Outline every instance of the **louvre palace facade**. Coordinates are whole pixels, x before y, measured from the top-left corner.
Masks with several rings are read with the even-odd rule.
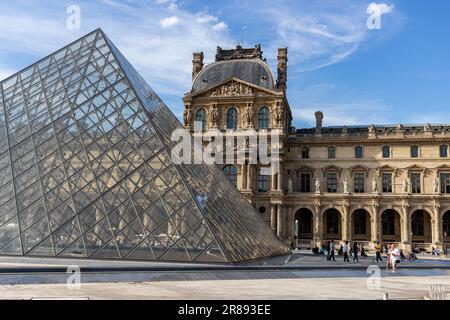
[[[263,56],[261,47],[243,48],[238,45],[235,49],[227,50],[218,47],[214,63],[203,65],[204,54],[200,52],[193,53],[192,89],[183,98],[185,127],[195,133],[199,125],[201,130],[215,129],[228,134],[249,128],[268,131],[277,130],[281,133],[280,168],[278,174],[268,175],[261,170],[265,166],[247,161],[243,163],[219,165],[226,176],[256,209],[277,236],[288,244],[306,248],[322,244],[327,240],[340,240],[358,241],[368,249],[372,248],[374,242],[395,243],[408,250],[412,246],[429,251],[434,246],[444,246],[450,239],[450,160],[449,156],[450,134],[450,125],[433,125],[429,124],[411,125],[373,125],[324,127],[322,123],[325,115],[321,111],[316,112],[316,124],[314,128],[295,129],[291,126],[292,114],[286,95],[287,85],[287,48],[279,48],[276,78]]]

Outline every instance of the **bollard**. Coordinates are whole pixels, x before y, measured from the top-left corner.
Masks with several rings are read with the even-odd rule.
[[[383,296],[383,300],[388,300],[388,293],[384,293]]]

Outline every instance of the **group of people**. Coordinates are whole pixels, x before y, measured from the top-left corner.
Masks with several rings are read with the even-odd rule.
[[[345,243],[341,245],[340,249],[338,251],[338,255],[344,257],[344,262],[350,262],[349,256],[351,255],[353,258],[353,262],[359,262],[358,254],[361,253],[361,256],[367,256],[365,252],[364,247],[360,246],[357,242],[354,242],[353,245],[350,245],[349,241],[345,241]],[[335,253],[336,247],[334,241],[330,240],[331,241],[327,241],[326,245],[320,249],[316,249],[317,253],[326,252],[327,261],[335,261]]]
[[[402,250],[398,248],[394,243],[382,246],[380,242],[376,242],[374,246],[376,257],[376,263],[385,261],[382,256],[384,255],[386,260],[386,268],[396,271],[398,263],[399,263],[403,260],[416,260],[417,258],[414,250],[407,256],[405,256]],[[350,262],[350,257],[353,257],[353,262],[359,262],[359,256],[367,256],[364,247],[356,242],[351,245],[349,241],[345,241],[340,247],[338,251],[338,255],[343,257],[345,262]],[[313,248],[313,253],[326,255],[327,261],[336,261],[335,255],[336,245],[334,241],[330,240],[320,247]]]

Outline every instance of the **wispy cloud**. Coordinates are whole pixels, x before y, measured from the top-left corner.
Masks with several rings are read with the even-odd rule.
[[[296,78],[295,74],[318,69],[344,60],[356,52],[372,36],[366,28],[368,2],[334,0],[315,2],[304,0],[282,0],[275,2],[268,0],[231,2],[226,4],[211,3],[208,8],[191,5],[190,1],[162,0],[141,1],[137,0],[105,0],[95,1],[79,0],[75,3],[81,7],[81,30],[69,31],[66,27],[66,8],[74,2],[67,0],[58,1],[42,0],[38,2],[22,1],[6,6],[7,0],[0,0],[1,7],[0,20],[0,78],[20,69],[97,27],[102,27],[109,36],[158,93],[164,96],[173,110],[180,116],[182,111],[181,96],[191,87],[191,59],[193,51],[204,51],[206,62],[212,62],[216,46],[230,47],[241,41],[242,31],[252,44],[261,42],[269,62],[275,71],[276,48],[283,46],[289,46],[289,71],[291,84]],[[329,119],[342,120],[346,123],[354,121],[343,115],[345,102],[319,99],[313,102],[328,108]],[[298,93],[292,93],[291,105],[309,108]],[[354,100],[348,99],[350,108]]]
[[[161,20],[160,21],[160,25],[162,28],[166,28],[177,25],[179,21],[179,20],[177,16],[172,16],[170,17],[165,18]]]

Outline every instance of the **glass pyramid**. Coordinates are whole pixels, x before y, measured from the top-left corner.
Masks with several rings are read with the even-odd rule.
[[[95,259],[117,259],[233,263],[289,253],[288,248],[274,235],[249,204],[214,165],[174,165],[169,156],[174,143],[170,140],[172,131],[183,126],[101,30],[98,29],[0,83],[0,255],[79,257]]]

